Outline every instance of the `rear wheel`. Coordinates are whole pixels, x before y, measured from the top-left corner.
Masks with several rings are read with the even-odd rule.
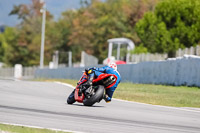
[[[96,90],[95,94],[90,97],[89,99],[85,98],[83,101],[83,104],[86,106],[92,106],[94,103],[99,102],[102,100],[104,92],[104,86],[100,85],[99,85],[97,90]]]
[[[76,102],[74,96],[74,92],[76,91],[73,91],[69,96],[67,100],[68,105],[69,104],[72,104]]]

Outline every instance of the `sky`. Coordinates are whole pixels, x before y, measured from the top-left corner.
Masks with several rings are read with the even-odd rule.
[[[20,23],[20,20],[18,20],[16,15],[13,15],[9,16],[10,11],[12,10],[14,5],[25,4],[30,4],[31,2],[31,0],[0,0],[0,25],[15,26],[15,25]],[[80,0],[43,0],[46,2],[47,10],[50,11],[51,14],[53,14],[55,20],[56,20],[60,17],[62,12],[71,9],[76,9],[80,7]]]

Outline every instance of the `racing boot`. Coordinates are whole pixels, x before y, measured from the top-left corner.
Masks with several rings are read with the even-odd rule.
[[[111,99],[106,93],[103,97],[103,98],[107,104],[108,103],[111,102]]]

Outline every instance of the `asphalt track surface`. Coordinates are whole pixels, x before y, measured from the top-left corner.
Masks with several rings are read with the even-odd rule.
[[[0,123],[5,123],[26,125],[65,130],[78,132],[107,133],[136,133],[134,132],[144,133],[200,133],[200,110],[195,109],[167,107],[144,104],[114,100],[110,103],[101,102],[92,107],[86,107],[79,103],[72,105],[66,104],[66,99],[71,92],[72,88],[58,83],[42,82],[0,80]]]

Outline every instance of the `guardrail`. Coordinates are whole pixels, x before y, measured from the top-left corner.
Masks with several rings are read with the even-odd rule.
[[[186,55],[183,57],[174,58],[163,61],[155,61],[143,62],[135,64],[132,64],[118,65],[118,70],[121,75],[122,79],[122,82],[131,82],[135,83],[152,84],[156,84],[175,85],[179,86],[181,85],[192,86],[196,86],[200,87],[200,57],[198,56]],[[87,67],[72,67],[53,69],[43,68],[45,69],[40,69],[36,67],[29,67],[27,68],[23,68],[23,71],[22,78],[43,78],[66,79],[73,79],[78,80],[81,76],[82,72]],[[0,78],[4,77],[9,78],[14,77],[14,68],[1,68],[0,71]],[[95,67],[101,67],[104,65],[99,65]]]
[[[165,61],[155,61],[143,62],[135,64],[118,65],[118,70],[121,75],[122,79],[122,82],[145,83],[143,84],[155,84],[176,85],[196,86],[200,87],[200,57],[196,56],[189,56],[185,55],[187,56],[177,58],[169,59]],[[35,75],[36,78],[55,78],[70,79],[74,79],[78,80],[80,78],[81,74],[81,72],[86,68],[82,67],[84,68],[71,68],[49,69],[37,69]]]

